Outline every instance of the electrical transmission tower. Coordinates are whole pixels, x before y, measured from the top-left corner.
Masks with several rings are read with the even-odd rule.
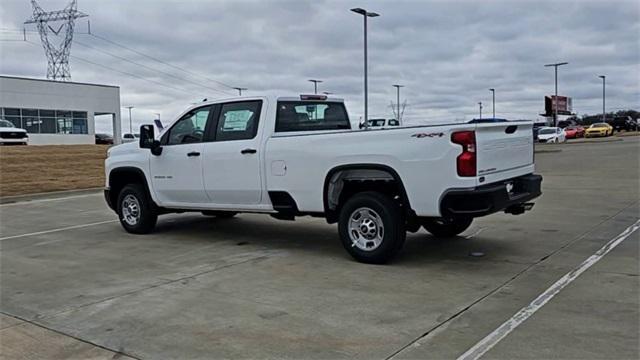
[[[77,10],[77,0],[73,0],[62,10],[46,12],[40,7],[36,0],[31,0],[33,11],[33,17],[27,20],[24,24],[30,24],[35,23],[38,29],[48,62],[47,73],[47,78],[54,80],[67,81],[71,79],[69,64],[69,57],[71,45],[73,37],[75,19],[88,16],[88,15]],[[52,42],[49,36],[51,31],[57,37],[62,31],[64,27],[64,32],[61,42]]]

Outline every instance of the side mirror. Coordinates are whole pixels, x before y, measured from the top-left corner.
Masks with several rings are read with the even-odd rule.
[[[140,137],[139,144],[140,148],[145,148],[150,149],[152,154],[157,156],[162,153],[162,149],[161,145],[159,141],[155,139],[154,130],[154,125],[142,125],[140,129]]]

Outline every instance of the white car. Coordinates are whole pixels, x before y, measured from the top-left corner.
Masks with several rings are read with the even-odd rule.
[[[407,232],[417,232],[421,226],[437,237],[454,237],[468,228],[474,218],[502,211],[520,215],[533,206],[530,201],[540,195],[542,177],[534,174],[532,123],[525,121],[502,123],[433,125],[369,130],[352,129],[343,100],[320,95],[302,95],[295,97],[250,97],[204,102],[189,108],[155,138],[153,125],[142,125],[140,141],[109,148],[105,163],[106,180],[105,200],[117,214],[125,231],[138,234],[152,232],[159,215],[174,212],[193,211],[220,217],[231,217],[240,212],[263,213],[278,219],[292,220],[300,216],[322,217],[329,223],[338,223],[339,235],[346,250],[357,260],[369,263],[383,263],[391,259],[402,247]]]
[[[123,143],[134,142],[139,140],[140,134],[125,133],[124,135],[123,133],[122,141]]]
[[[17,144],[28,145],[28,134],[26,130],[16,127],[12,122],[5,120],[0,120],[0,144]]]
[[[539,129],[538,134],[538,141],[544,143],[562,143],[566,142],[566,134],[564,129],[557,127],[544,127]]]

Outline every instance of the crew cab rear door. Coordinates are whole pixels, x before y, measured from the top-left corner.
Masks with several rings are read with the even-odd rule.
[[[264,107],[263,100],[247,100],[224,103],[216,106],[214,126],[210,129],[213,140],[204,144],[203,168],[203,180],[206,193],[211,202],[216,205],[251,205],[260,203],[262,194],[261,160],[264,155],[261,152],[259,131],[261,111]]]
[[[533,123],[526,121],[511,121],[496,123],[485,123],[477,124],[476,133],[477,159],[477,175],[479,179],[479,184],[493,182],[530,173],[533,171],[533,135],[532,131]]]

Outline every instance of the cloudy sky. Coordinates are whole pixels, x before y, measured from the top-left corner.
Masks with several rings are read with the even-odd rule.
[[[410,123],[470,120],[478,115],[478,102],[483,101],[485,115],[491,112],[491,88],[496,88],[496,113],[498,117],[534,119],[544,109],[543,96],[553,93],[553,70],[542,65],[565,60],[570,63],[559,70],[559,94],[573,97],[574,111],[580,114],[600,112],[601,106],[601,73],[607,76],[607,109],[640,108],[640,1],[330,1],[251,1],[79,0],[78,9],[90,15],[92,35],[88,35],[86,19],[78,20],[72,53],[71,72],[73,81],[120,85],[122,106],[133,105],[134,124],[147,123],[159,112],[165,124],[190,104],[205,98],[229,97],[237,92],[224,85],[246,87],[248,95],[311,93],[314,86],[306,80],[313,78],[323,80],[319,90],[332,92],[347,101],[352,119],[358,119],[363,114],[362,46],[363,42],[362,17],[348,11],[354,7],[365,7],[382,15],[371,20],[369,28],[370,113],[372,117],[393,117],[389,104],[396,96],[393,84],[403,84],[401,103],[406,100],[405,120]],[[32,15],[29,0],[2,0],[0,8],[0,74],[43,78],[46,73],[46,61],[37,33],[27,32],[28,42],[22,42],[22,22]],[[67,0],[38,0],[46,11],[65,7]],[[106,121],[95,124],[98,131],[110,131],[110,124]],[[128,116],[123,109],[122,120],[128,124]]]

